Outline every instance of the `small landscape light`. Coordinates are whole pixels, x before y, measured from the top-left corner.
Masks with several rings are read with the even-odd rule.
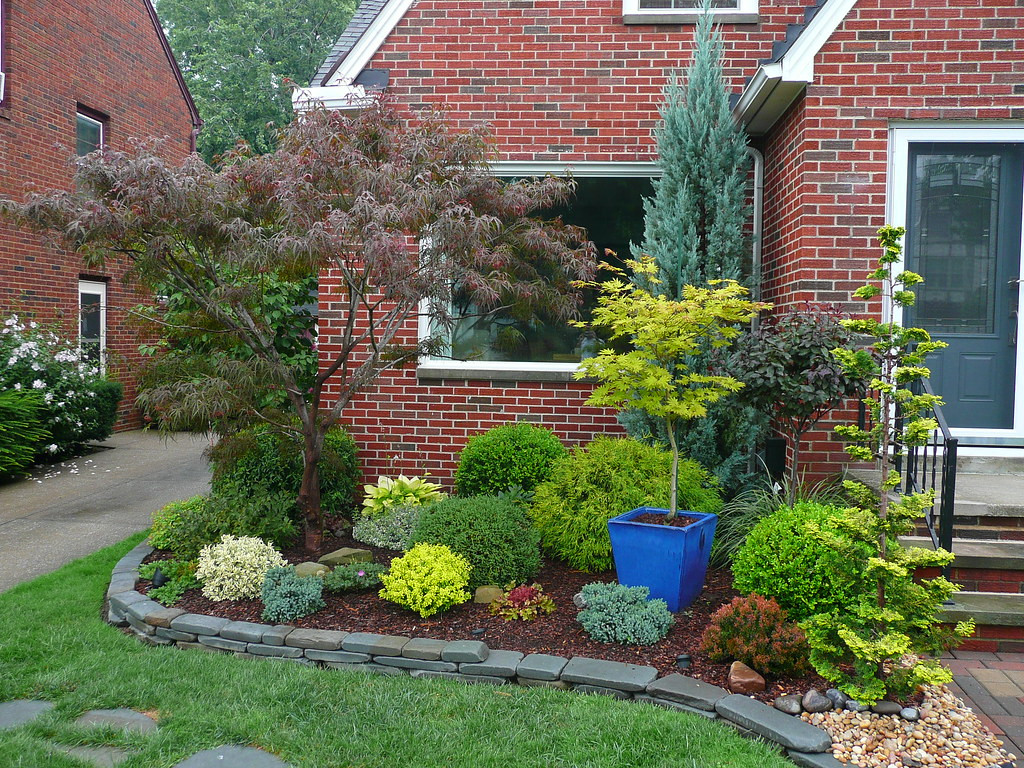
[[[158,588],[164,586],[168,582],[168,578],[158,566],[154,572],[151,581],[153,587]]]
[[[684,670],[689,668],[691,664],[691,658],[689,654],[684,653],[677,655],[676,662],[678,668]]]

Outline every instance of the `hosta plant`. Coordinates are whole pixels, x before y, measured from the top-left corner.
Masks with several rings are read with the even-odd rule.
[[[202,586],[203,596],[215,601],[259,598],[266,574],[271,568],[287,566],[287,562],[271,544],[255,537],[237,537],[225,534],[218,543],[206,546],[200,551],[196,576]]]
[[[363,516],[373,518],[390,508],[397,505],[420,506],[439,501],[447,496],[441,491],[441,486],[418,477],[409,478],[400,474],[397,478],[379,477],[376,485],[364,485],[365,496],[362,511]]]
[[[506,621],[518,620],[533,621],[542,614],[549,614],[555,612],[555,604],[552,598],[544,593],[541,584],[535,584],[510,587],[501,597],[493,601],[489,607],[492,614],[500,616]]]

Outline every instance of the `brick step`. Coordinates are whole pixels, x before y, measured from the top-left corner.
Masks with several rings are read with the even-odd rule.
[[[988,592],[963,591],[954,594],[954,602],[943,609],[942,618],[944,622],[953,623],[973,618],[976,623],[976,634],[959,646],[963,650],[972,650],[1009,653],[1024,652],[1024,594],[999,594]]]

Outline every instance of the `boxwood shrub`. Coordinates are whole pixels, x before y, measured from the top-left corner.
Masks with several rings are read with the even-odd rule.
[[[610,518],[638,507],[648,506],[666,508],[669,502],[671,453],[633,440],[600,437],[584,448],[577,448],[568,456],[555,462],[549,480],[537,486],[531,515],[539,531],[543,548],[574,568],[587,572],[600,572],[614,567],[607,524]],[[713,476],[696,462],[683,460],[679,466],[678,503],[680,510],[716,513],[721,509],[722,501]]]
[[[567,450],[555,434],[546,428],[528,423],[518,423],[499,426],[471,438],[461,453],[455,479],[457,491],[461,496],[494,495],[517,487],[529,492],[549,476],[552,461],[567,455]]]

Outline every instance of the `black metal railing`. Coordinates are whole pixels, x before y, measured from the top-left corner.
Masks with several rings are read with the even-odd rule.
[[[932,506],[925,510],[925,523],[933,545],[951,551],[952,546],[957,464],[958,438],[952,436],[940,405],[932,408],[932,416],[938,424],[924,445],[906,446],[898,442],[893,445],[888,461],[900,475],[900,484],[896,489],[903,494],[909,494],[933,491],[935,496]],[[913,383],[910,390],[915,394],[934,394],[926,378]],[[865,404],[861,400],[859,412],[859,421],[862,428],[869,428]],[[896,424],[895,434],[897,438],[902,432],[902,419],[898,418]]]

